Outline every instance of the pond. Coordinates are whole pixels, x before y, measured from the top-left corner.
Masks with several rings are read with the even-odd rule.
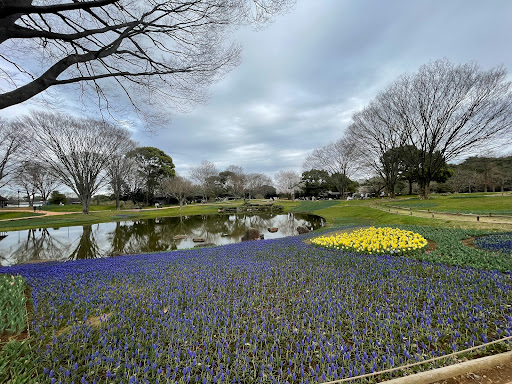
[[[297,227],[305,226],[313,230],[322,227],[325,223],[324,219],[318,216],[303,214],[275,214],[239,215],[212,215],[169,217],[131,221],[113,222],[80,226],[53,228],[43,228],[0,233],[0,265],[6,266],[29,262],[56,260],[61,261],[113,256],[117,255],[167,251],[209,245],[220,245],[240,242],[249,227],[256,228],[268,239],[297,235]],[[269,232],[268,228],[278,228],[276,233]]]

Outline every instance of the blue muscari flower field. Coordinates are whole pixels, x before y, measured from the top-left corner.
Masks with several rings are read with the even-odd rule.
[[[304,243],[302,236],[201,249],[49,264],[27,265],[3,268],[0,272],[23,275],[31,287],[34,310],[32,334],[38,341],[34,346],[40,369],[38,383],[314,383],[365,374],[424,360],[512,335],[512,279],[510,273],[449,266],[388,255],[361,255],[315,247]]]
[[[507,233],[502,233],[478,237],[475,239],[474,243],[480,248],[491,251],[496,251],[511,255],[512,257],[512,232]]]

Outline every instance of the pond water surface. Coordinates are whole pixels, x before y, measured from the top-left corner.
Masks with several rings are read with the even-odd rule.
[[[324,219],[318,216],[303,214],[274,214],[242,215],[213,215],[169,217],[131,221],[114,222],[80,226],[53,228],[43,228],[0,233],[0,265],[6,266],[29,262],[56,260],[60,261],[104,257],[115,255],[154,252],[191,248],[203,245],[220,245],[240,242],[247,229],[252,227],[257,229],[268,239],[297,235],[297,227],[305,226],[313,230],[322,227],[325,223]],[[278,228],[278,232],[270,233],[267,228]],[[194,239],[202,239],[204,242],[194,242]]]

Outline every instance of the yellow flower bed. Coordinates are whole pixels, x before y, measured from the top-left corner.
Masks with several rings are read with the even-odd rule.
[[[329,248],[372,254],[380,253],[401,254],[421,249],[427,246],[427,240],[417,233],[396,228],[385,227],[379,228],[371,227],[358,230],[352,232],[335,235],[318,237],[312,240],[313,244]]]

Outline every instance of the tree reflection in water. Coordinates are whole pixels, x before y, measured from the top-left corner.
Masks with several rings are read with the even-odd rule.
[[[5,239],[12,237],[11,234],[18,233],[18,238],[17,247],[14,248],[13,252],[6,254],[0,251],[0,255],[2,260],[2,265],[9,265],[22,263],[30,261],[33,262],[53,260],[57,260],[62,259],[62,255],[69,253],[71,246],[68,242],[64,242],[59,239],[52,236],[51,233],[52,229],[46,228],[40,228],[38,229],[30,229],[25,231],[11,232],[7,232]],[[0,250],[4,248],[1,247],[6,243],[0,243]]]
[[[203,238],[204,242],[219,245],[239,242],[249,227],[257,228],[267,239],[297,235],[297,226],[305,226],[315,229],[324,225],[324,220],[320,217],[312,215],[293,214],[275,215],[270,214],[248,215],[212,215],[169,217],[143,220],[105,223],[75,227],[35,229],[15,232],[5,232],[0,243],[0,263],[5,266],[28,262],[55,260],[69,260],[95,258],[116,255],[155,252],[160,252],[175,249],[191,248],[197,245],[193,242],[193,238]],[[266,228],[279,227],[278,233],[269,233]],[[175,235],[187,235],[186,239],[175,240]]]
[[[93,225],[84,225],[83,227],[82,234],[78,240],[76,245],[68,257],[69,260],[88,259],[103,257],[105,253],[100,247],[94,236]],[[99,224],[95,225],[100,229],[99,228]]]

